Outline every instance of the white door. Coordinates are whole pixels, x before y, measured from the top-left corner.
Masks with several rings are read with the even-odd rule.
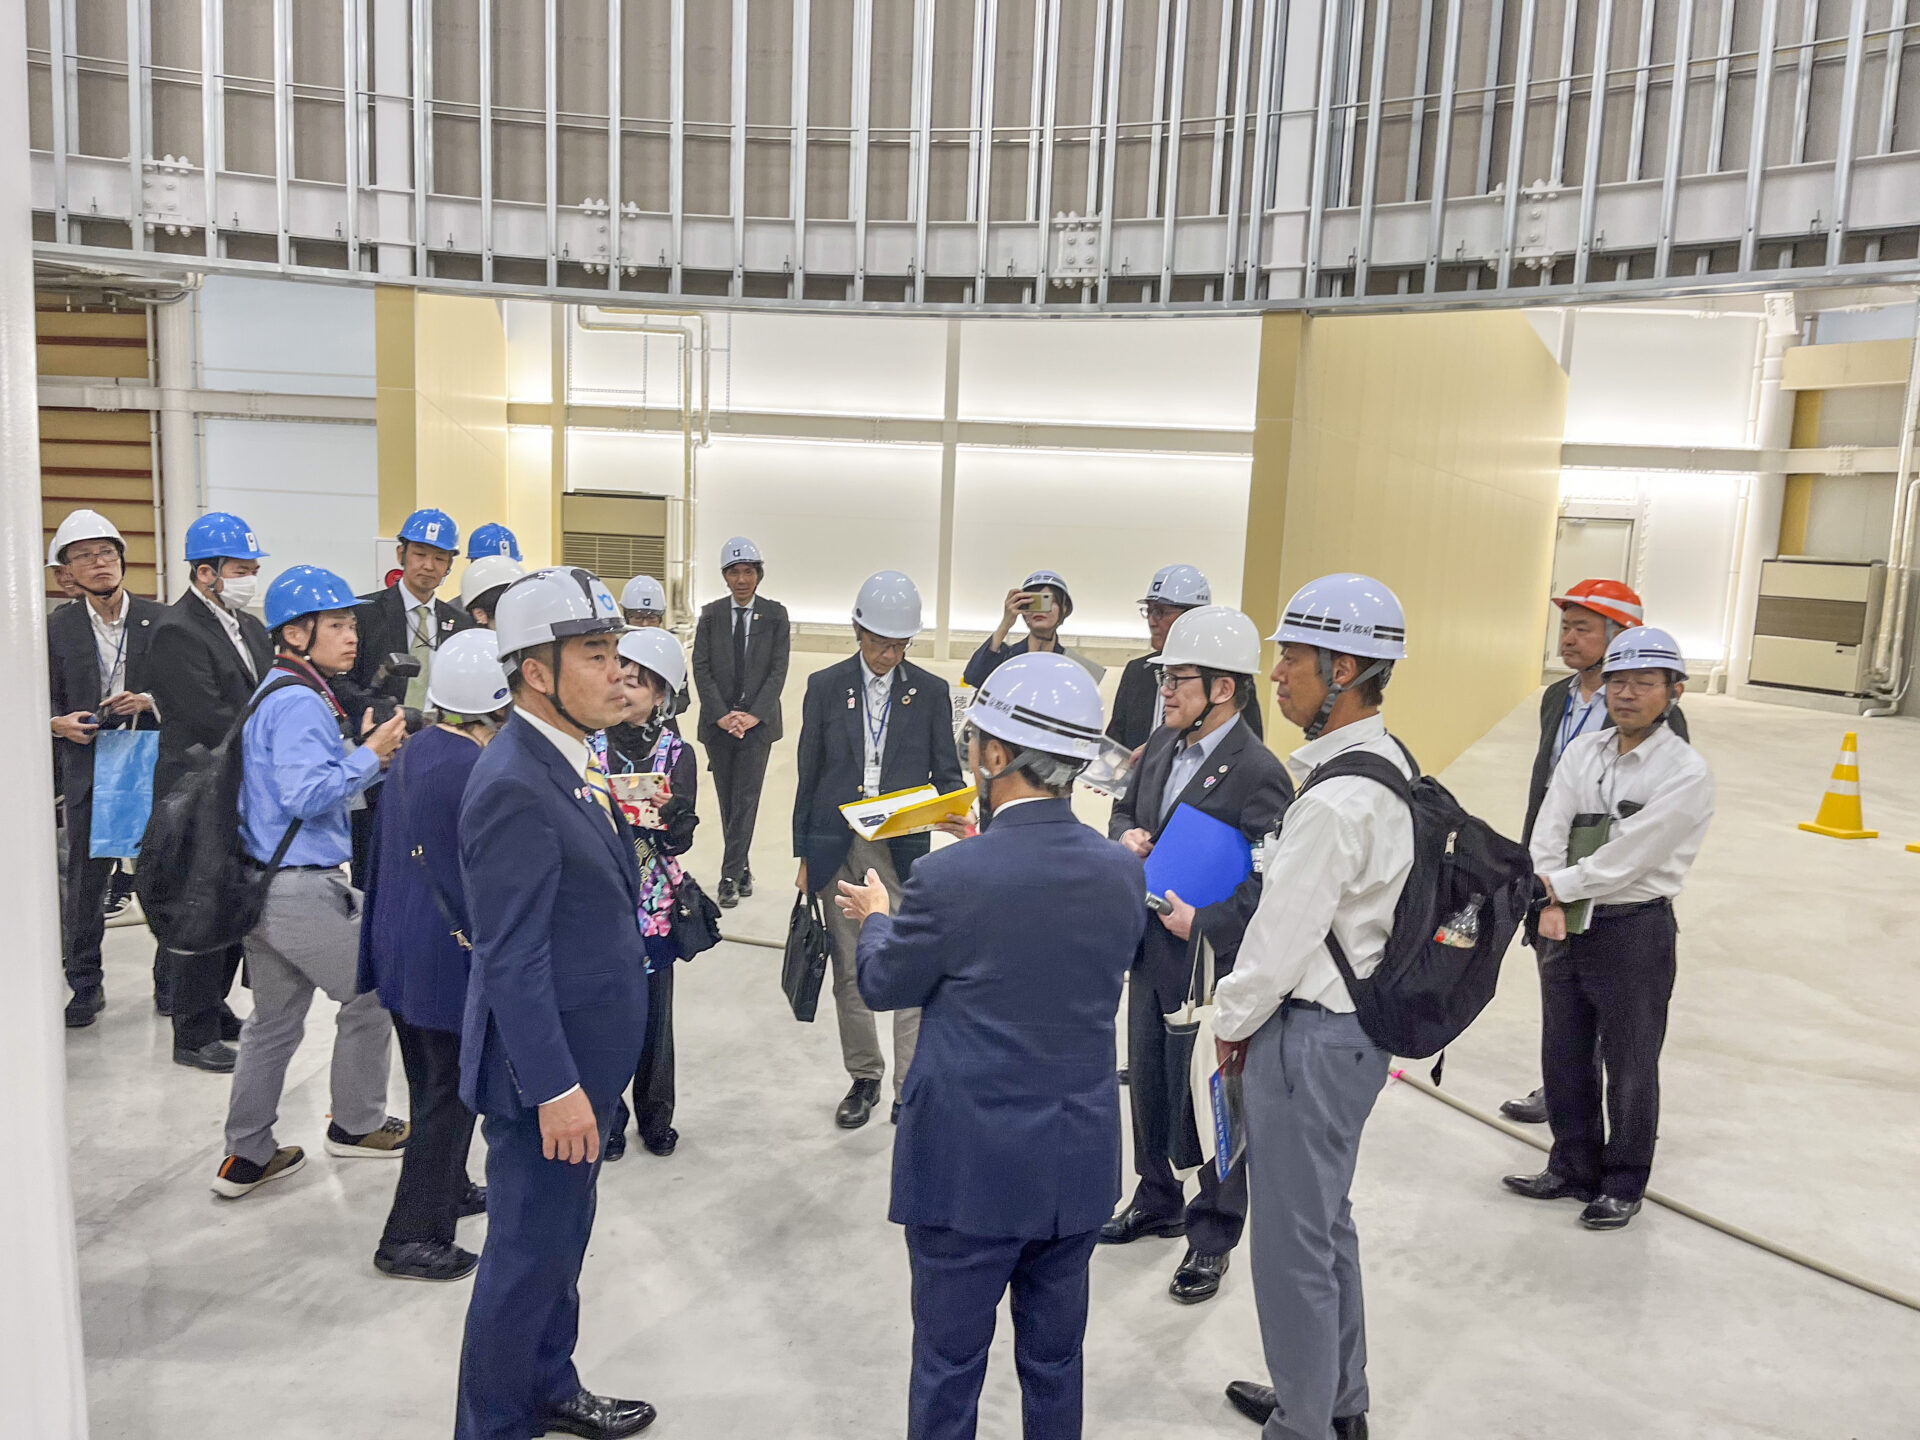
[[[1558,522],[1552,577],[1553,595],[1564,594],[1567,588],[1584,579],[1609,579],[1626,581],[1630,573],[1634,524],[1632,519],[1563,515]],[[1548,664],[1558,664],[1559,638],[1559,619],[1557,610],[1549,616],[1544,651]]]

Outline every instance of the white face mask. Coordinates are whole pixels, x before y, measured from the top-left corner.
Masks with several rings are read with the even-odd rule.
[[[253,575],[223,577],[221,582],[220,597],[229,608],[237,611],[246,609],[256,597],[258,590],[258,575]]]

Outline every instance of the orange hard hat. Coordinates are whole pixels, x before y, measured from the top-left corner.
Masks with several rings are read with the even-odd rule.
[[[1644,608],[1640,597],[1632,588],[1621,582],[1607,579],[1587,579],[1570,586],[1564,594],[1553,597],[1553,602],[1563,610],[1571,604],[1591,611],[1625,628],[1637,627],[1643,623]]]

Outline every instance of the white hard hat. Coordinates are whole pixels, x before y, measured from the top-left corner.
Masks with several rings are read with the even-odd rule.
[[[873,634],[889,639],[912,640],[922,629],[922,605],[919,591],[911,579],[899,571],[884,570],[869,577],[859,589],[852,612],[852,621]]]
[[[686,683],[687,667],[685,655],[679,643],[670,632],[662,628],[636,628],[627,629],[618,643],[618,654],[623,660],[632,662],[661,677],[666,682],[670,696],[678,692]]]
[[[720,552],[720,567],[723,571],[733,565],[743,563],[764,564],[763,557],[757,545],[751,540],[743,536],[735,536],[725,541]]]
[[[1210,585],[1206,577],[1198,568],[1188,564],[1171,564],[1157,571],[1140,603],[1190,607],[1203,606],[1211,604]]]
[[[504,585],[508,585],[524,577],[527,572],[521,564],[504,554],[485,554],[469,562],[462,576],[459,594],[460,605],[470,607],[474,600],[488,591]]]
[[[501,656],[507,659],[530,647],[573,637],[617,632],[626,628],[612,593],[605,584],[582,567],[555,567],[536,571],[513,583],[499,601],[494,628]]]
[[[1043,587],[1050,587],[1058,590],[1065,601],[1066,611],[1070,613],[1073,607],[1073,597],[1065,580],[1055,571],[1043,569],[1034,572],[1026,578],[1021,587],[1023,591],[1033,591]]]
[[[1173,622],[1158,663],[1164,665],[1189,664],[1234,675],[1253,676],[1262,670],[1261,641],[1258,629],[1250,618],[1231,607],[1210,605],[1187,610]]]
[[[623,610],[665,615],[667,607],[665,590],[661,582],[649,575],[637,575],[628,581],[621,594],[620,601]]]
[[[1406,656],[1404,614],[1399,600],[1385,584],[1371,577],[1354,573],[1340,573],[1322,577],[1300,588],[1286,606],[1280,626],[1270,639],[1281,644],[1294,643],[1354,656],[1397,661]]]
[[[1051,653],[1019,654],[995,669],[978,687],[965,718],[979,731],[1016,747],[1082,761],[1092,761],[1100,751],[1103,734],[1103,714],[1096,683],[1083,667],[1062,655]]]
[[[510,693],[495,631],[475,628],[448,637],[434,653],[426,693],[429,703],[443,711],[465,716],[480,716],[494,713],[510,704]]]
[[[57,529],[49,545],[47,564],[49,568],[63,565],[62,554],[67,547],[84,540],[106,538],[114,542],[124,560],[126,548],[124,538],[112,522],[100,513],[90,509],[78,509],[66,516]]]
[[[1644,625],[1621,631],[1609,644],[1602,668],[1603,675],[1624,671],[1648,669],[1663,669],[1675,672],[1680,681],[1688,678],[1685,661],[1677,643],[1670,633],[1658,628]]]

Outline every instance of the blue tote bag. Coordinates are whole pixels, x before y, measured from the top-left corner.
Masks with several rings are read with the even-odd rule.
[[[153,774],[157,759],[159,735],[156,730],[136,731],[117,729],[98,732],[93,742],[94,767],[89,858],[130,858],[136,856],[151,813],[153,798]]]

